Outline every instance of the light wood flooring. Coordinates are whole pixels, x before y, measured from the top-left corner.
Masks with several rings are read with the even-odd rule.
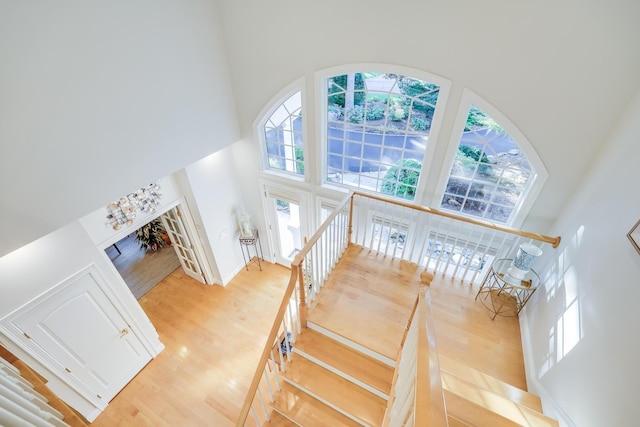
[[[289,269],[263,262],[263,271],[241,271],[226,288],[201,286],[178,269],[139,300],[167,348],[143,370],[109,405],[93,424],[100,426],[231,426],[235,422],[289,276]],[[439,353],[526,390],[518,318],[496,318],[494,322],[481,303],[474,300],[476,287],[436,275],[431,286],[431,296]],[[355,256],[349,269],[354,271],[354,281],[363,270],[389,262],[400,267],[400,277],[388,277],[381,273],[381,283],[398,283],[398,298],[390,300],[392,308],[381,314],[378,324],[358,325],[358,329],[369,327],[380,328],[388,318],[394,321],[397,306],[405,306],[419,280],[419,270],[410,264],[388,260],[356,247],[349,250]],[[365,292],[353,291],[335,299],[347,301],[356,317],[363,307],[372,311],[380,309],[381,303],[376,296],[375,285],[371,284],[372,301],[365,301]],[[385,329],[376,329],[374,333],[364,335],[376,337],[382,342],[381,348],[390,348],[396,338],[387,338]],[[366,345],[377,346],[374,339]],[[403,315],[396,320],[401,324]]]
[[[152,426],[156,427],[181,426],[233,426],[241,407],[289,278],[289,269],[264,262],[262,271],[252,268],[240,272],[227,287],[202,285],[184,274],[183,269],[177,269],[138,301],[157,330],[161,341],[167,347],[152,361],[110,402],[107,409],[91,424],[97,426]]]

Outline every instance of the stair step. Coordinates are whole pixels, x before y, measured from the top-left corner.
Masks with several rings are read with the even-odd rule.
[[[448,427],[472,427],[471,425],[464,422],[455,417],[448,415],[447,418],[448,423]]]
[[[499,395],[519,404],[530,408],[538,412],[542,412],[542,406],[540,398],[535,395],[506,383],[494,377],[472,368],[464,364],[447,357],[439,354],[439,363],[442,371],[460,378],[481,388]]]
[[[305,357],[323,365],[333,371],[340,374],[354,383],[364,386],[378,395],[387,399],[390,392],[394,373],[393,368],[321,333],[311,329],[306,329],[303,334],[298,335],[295,345],[294,352],[298,352]]]
[[[262,427],[297,427],[298,425],[284,416],[278,412],[274,410],[270,415],[270,421],[263,422]]]
[[[296,424],[305,427],[324,427],[328,426],[343,427],[362,427],[358,423],[347,417],[316,399],[312,396],[302,392],[294,386],[284,382],[280,390],[275,396],[275,401],[272,406],[279,413]]]
[[[479,427],[512,427],[521,426],[521,424],[515,423],[484,407],[471,402],[460,396],[445,390],[444,394],[448,416],[449,426],[462,427],[470,426]],[[452,419],[456,422],[451,424]]]
[[[470,414],[484,410],[502,418],[504,425],[536,426],[558,427],[558,422],[533,409],[518,404],[504,397],[484,389],[450,374],[442,371],[442,381],[445,392],[445,398],[447,410],[450,414],[464,422],[473,421],[473,425],[479,425],[475,418],[469,418]],[[467,402],[467,406],[459,403],[457,397]],[[503,424],[484,424],[480,425],[503,425]],[[492,418],[488,414],[486,418]]]
[[[344,414],[349,414],[353,419],[357,419],[363,424],[373,426],[381,425],[386,407],[386,400],[309,360],[302,357],[296,357],[287,366],[286,371],[282,375],[288,380]]]

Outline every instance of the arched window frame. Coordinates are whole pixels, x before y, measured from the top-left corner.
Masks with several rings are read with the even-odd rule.
[[[282,90],[267,102],[264,108],[260,113],[254,125],[254,129],[257,135],[261,160],[262,171],[267,174],[300,182],[308,181],[309,166],[308,155],[307,120],[303,119],[302,124],[303,156],[304,174],[297,174],[297,173],[270,167],[269,162],[269,156],[267,150],[267,144],[265,132],[265,126],[275,112],[290,98],[295,94],[299,92],[301,97],[301,113],[305,111],[306,96],[304,88],[305,83],[304,79],[299,79]]]
[[[322,187],[344,192],[354,188],[348,186],[327,181],[328,166],[327,161],[328,140],[327,129],[328,113],[327,80],[334,76],[352,73],[375,72],[399,74],[439,85],[439,94],[430,130],[429,141],[426,148],[419,181],[416,190],[415,197],[411,202],[419,205],[423,204],[425,190],[432,162],[442,129],[443,119],[446,110],[451,88],[451,81],[440,76],[421,70],[394,65],[378,63],[362,63],[345,65],[322,70],[315,73],[315,82],[316,104],[319,111],[316,115],[318,140],[320,144],[320,160],[319,164],[320,170],[320,183]],[[358,190],[379,194],[365,189]],[[406,199],[399,199],[406,202]]]
[[[479,107],[498,123],[511,137],[517,144],[519,148],[526,156],[532,170],[532,174],[524,191],[524,195],[514,208],[515,212],[506,225],[519,228],[528,214],[548,177],[548,172],[539,156],[525,135],[502,113],[498,109],[481,97],[468,89],[464,89],[462,97],[460,102],[442,170],[432,202],[432,206],[438,208],[444,195],[461,138],[465,128],[468,114],[472,105]],[[477,219],[484,219],[460,212],[455,214]]]

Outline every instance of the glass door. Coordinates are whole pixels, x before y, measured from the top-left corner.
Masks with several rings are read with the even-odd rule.
[[[301,228],[300,203],[292,200],[283,198],[276,196],[269,196],[268,200],[271,236],[273,241],[276,262],[284,265],[289,266],[294,257],[301,249],[303,245],[302,233]]]

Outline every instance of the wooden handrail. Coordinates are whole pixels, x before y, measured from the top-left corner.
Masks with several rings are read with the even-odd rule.
[[[426,286],[422,286],[420,290],[418,308],[418,340],[416,386],[415,394],[416,400],[414,407],[415,413],[414,426],[432,426],[436,427],[448,425],[443,392],[440,370],[437,358],[437,351],[434,326],[431,315],[428,309],[431,305],[430,300],[430,292]]]
[[[487,228],[500,231],[507,233],[524,237],[551,244],[556,249],[559,245],[561,240],[561,236],[552,237],[537,233],[529,232],[510,227],[472,218],[464,217],[451,213],[431,208],[408,203],[358,191],[354,191],[352,194],[408,208],[426,213],[449,218]]]
[[[236,427],[243,427],[250,410],[255,395],[261,380],[263,371],[269,357],[271,350],[271,343],[275,342],[281,323],[283,319],[292,294],[296,285],[298,276],[298,265],[291,265],[291,276],[282,301],[275,318],[273,325],[269,334],[259,362],[256,369],[246,397],[236,422]]]
[[[333,221],[344,208],[346,204],[350,201],[354,193],[350,192],[339,204],[334,211],[325,221],[321,226],[312,236],[294,258],[291,265],[301,266],[304,258],[314,245],[319,239]]]

